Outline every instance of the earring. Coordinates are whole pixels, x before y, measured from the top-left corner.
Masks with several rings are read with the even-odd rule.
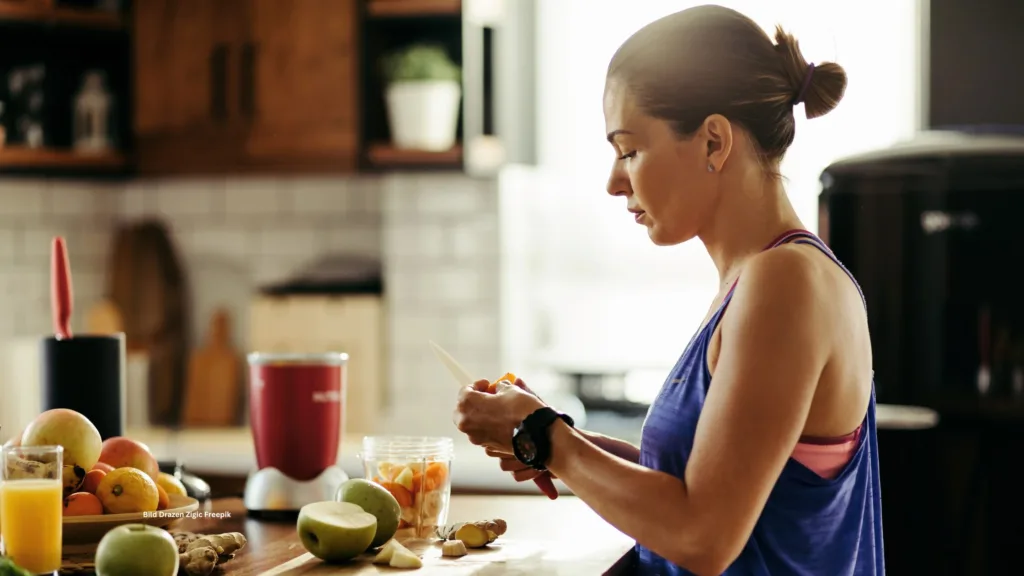
[[[714,169],[714,165],[709,163],[707,168],[708,172],[714,172],[715,168]]]

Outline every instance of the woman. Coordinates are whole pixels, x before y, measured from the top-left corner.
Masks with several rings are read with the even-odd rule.
[[[704,244],[720,275],[720,288],[706,319],[673,368],[645,420],[640,447],[578,430],[550,410],[520,382],[488,395],[483,381],[460,392],[455,424],[520,481],[555,475],[603,518],[636,541],[635,568],[641,574],[820,575],[884,574],[874,408],[872,356],[863,298],[854,280],[819,239],[804,230],[783,189],[778,165],[794,137],[794,104],[802,103],[809,119],[835,108],[846,88],[846,73],[835,63],[807,64],[794,38],[777,28],[774,43],[751,19],[719,6],[702,6],[670,15],[641,29],[621,46],[609,64],[604,101],[608,139],[616,153],[607,192],[626,201],[626,207],[656,245],[675,245],[697,237]]]

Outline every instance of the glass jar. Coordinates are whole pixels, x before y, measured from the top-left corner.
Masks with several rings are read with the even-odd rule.
[[[447,437],[391,436],[364,436],[362,451],[359,456],[363,464],[365,478],[379,484],[395,496],[401,507],[401,521],[395,537],[400,539],[433,537],[437,528],[446,524],[451,492],[451,465],[453,457],[453,439]]]

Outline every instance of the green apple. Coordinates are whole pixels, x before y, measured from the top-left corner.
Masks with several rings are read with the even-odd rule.
[[[388,565],[392,558],[396,549],[403,546],[396,540],[389,540],[380,550],[372,561],[375,564]]]
[[[297,522],[297,531],[304,548],[316,557],[327,562],[338,563],[353,559],[367,550],[374,538],[377,530],[377,520],[375,516],[363,510],[360,506],[347,502],[325,501],[305,505],[301,508]]]
[[[423,565],[421,558],[396,540],[392,539],[387,542],[381,549],[372,562],[381,565],[388,565],[394,568],[402,568],[406,569],[415,568],[421,568]]]
[[[97,576],[138,576],[144,574],[148,576],[175,576],[179,569],[179,558],[178,547],[169,533],[163,529],[141,524],[129,524],[116,527],[105,534],[98,545],[95,557],[95,568]]]
[[[396,548],[388,565],[394,568],[410,569],[421,568],[423,565],[422,560],[415,554],[403,546]]]
[[[402,513],[401,507],[397,500],[389,491],[378,484],[365,479],[356,478],[347,481],[339,486],[336,497],[338,501],[351,503],[359,506],[365,511],[375,516],[377,520],[376,534],[369,548],[376,548],[382,545],[392,538],[397,531]]]

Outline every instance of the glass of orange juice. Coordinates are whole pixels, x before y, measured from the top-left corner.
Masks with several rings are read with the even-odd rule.
[[[63,490],[61,478],[63,463],[63,448],[59,446],[46,446],[24,447],[6,447],[2,454],[3,473],[0,486],[0,532],[3,536],[4,554],[25,569],[36,574],[56,574],[61,567],[62,553],[62,508]]]

